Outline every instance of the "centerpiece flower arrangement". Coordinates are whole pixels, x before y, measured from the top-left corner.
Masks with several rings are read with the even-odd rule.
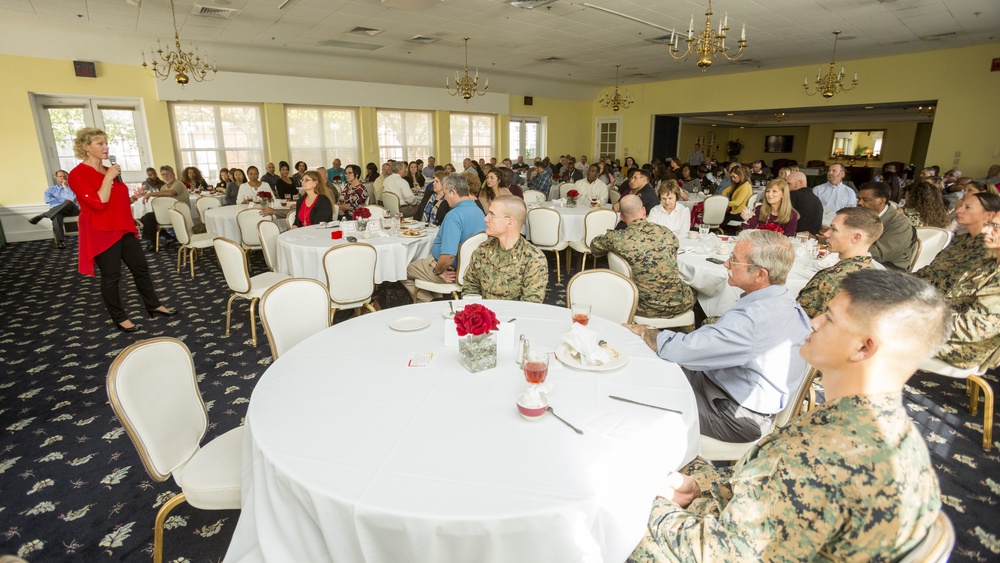
[[[371,216],[371,211],[365,207],[359,207],[353,210],[352,217],[356,223],[356,227],[358,231],[364,231],[364,238],[371,238],[371,233],[366,229]]]
[[[761,230],[767,230],[775,232],[784,235],[784,228],[780,225],[774,222],[769,222],[758,226],[757,228]]]
[[[332,180],[333,182],[338,183],[341,181],[341,176],[339,175],[335,175]]]
[[[497,358],[497,330],[499,326],[499,321],[493,311],[479,303],[470,303],[453,316],[459,338],[460,363],[472,373],[495,367]]]
[[[566,196],[567,202],[567,206],[571,207],[575,207],[577,198],[579,195],[579,191],[572,189],[567,192]]]
[[[256,193],[255,202],[260,203],[266,207],[273,201],[273,195],[271,192],[262,190]]]

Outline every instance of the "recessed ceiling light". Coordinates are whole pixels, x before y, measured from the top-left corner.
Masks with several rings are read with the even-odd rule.
[[[711,124],[712,127],[716,127],[718,125],[714,124]]]
[[[874,109],[874,106],[864,106],[864,109]]]
[[[733,116],[736,114],[732,113],[728,113],[725,115],[729,116]]]

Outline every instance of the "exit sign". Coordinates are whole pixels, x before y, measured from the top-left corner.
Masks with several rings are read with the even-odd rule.
[[[991,72],[1000,71],[1000,58],[994,58],[993,60],[992,58],[991,68]]]
[[[81,77],[96,78],[96,70],[94,62],[82,61],[73,61],[75,73],[76,77]]]

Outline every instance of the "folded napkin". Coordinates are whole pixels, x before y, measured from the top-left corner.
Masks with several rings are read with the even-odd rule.
[[[606,364],[612,359],[608,351],[599,345],[600,337],[598,333],[578,323],[573,323],[570,331],[563,336],[563,341],[579,354],[583,365],[594,366]]]
[[[836,253],[831,253],[819,260],[817,264],[820,269],[828,268],[836,264],[839,260],[839,255]]]

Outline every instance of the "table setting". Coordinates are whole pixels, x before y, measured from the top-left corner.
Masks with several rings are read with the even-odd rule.
[[[618,324],[595,316],[575,323],[572,309],[532,303],[483,300],[473,295],[459,302],[415,304],[368,314],[338,324],[307,339],[275,361],[256,386],[247,413],[244,445],[242,511],[226,560],[500,562],[625,561],[645,531],[650,505],[666,473],[685,464],[698,453],[697,409],[692,390],[680,368],[657,357],[642,340]],[[624,359],[611,369],[597,370],[616,356]]]

